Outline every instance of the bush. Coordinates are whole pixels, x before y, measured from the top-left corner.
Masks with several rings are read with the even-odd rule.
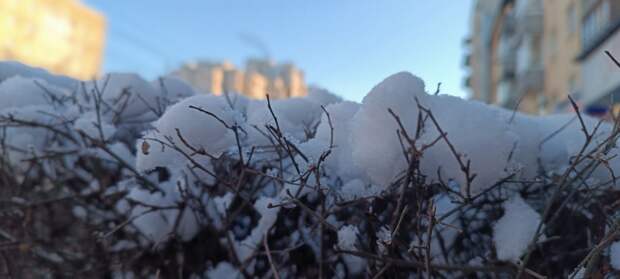
[[[618,121],[605,122],[582,115],[575,104],[576,114],[534,117],[453,97],[425,93],[423,81],[407,73],[393,74],[370,91],[361,104],[344,101],[323,90],[313,90],[308,97],[282,100],[249,100],[236,94],[196,95],[191,87],[168,77],[149,83],[134,75],[112,74],[91,82],[69,81],[36,71],[36,77],[10,77],[0,83],[0,104],[4,104],[0,116],[0,274],[12,277],[41,277],[48,273],[58,277],[155,278],[347,277],[507,278],[518,276],[582,277],[618,275],[620,252],[616,216],[618,195],[615,173],[620,167],[616,145],[619,133]]]

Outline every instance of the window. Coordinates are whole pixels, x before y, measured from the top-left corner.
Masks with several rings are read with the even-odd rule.
[[[591,11],[586,17],[583,23],[583,28],[582,41],[584,46],[586,47],[593,43],[608,27],[609,23],[610,11],[610,6],[608,1],[604,1]]]

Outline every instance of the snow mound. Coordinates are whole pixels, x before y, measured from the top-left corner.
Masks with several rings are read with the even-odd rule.
[[[66,93],[61,89],[51,85],[43,79],[36,79],[26,78],[19,76],[15,76],[5,80],[4,82],[0,83],[0,109],[7,108],[16,108],[34,105],[43,105],[50,104],[55,99],[61,98]]]
[[[444,140],[440,140],[426,151],[421,160],[421,165],[424,172],[431,180],[456,181],[462,188],[463,192],[477,193],[494,184],[509,174],[512,165],[509,156],[518,138],[501,119],[502,111],[477,102],[470,102],[451,96],[432,96],[425,93],[423,81],[408,73],[399,73],[389,77],[373,88],[363,101],[360,109],[353,119],[352,130],[352,158],[369,176],[373,183],[386,187],[408,166],[396,131],[400,129],[394,116],[389,113],[389,109],[400,119],[404,128],[410,137],[414,137],[419,125],[419,117],[423,112],[418,106],[431,111],[437,123],[426,118],[422,135],[417,143],[418,147],[429,145],[441,135],[439,129],[446,133],[446,137],[455,150]],[[465,165],[471,161],[470,177],[475,174],[475,178],[469,181],[461,167]],[[473,133],[484,126],[484,133]]]
[[[272,114],[266,101],[258,100],[251,101],[248,105],[247,110],[247,124],[251,127],[255,127],[264,133],[268,134],[269,132],[265,127],[265,125],[278,126],[289,138],[299,141],[304,141],[308,139],[308,132],[312,131],[320,119],[322,112],[320,105],[304,98],[289,98],[291,99],[271,100]],[[268,143],[264,136],[258,134],[253,130],[251,130],[254,135],[252,143],[257,144],[263,144]],[[278,123],[276,125],[276,118]]]
[[[353,118],[360,108],[359,104],[352,102],[345,101],[339,103],[328,105],[325,109],[329,115],[324,113],[318,126],[314,140],[322,142],[324,146],[328,148],[331,140],[333,142],[332,153],[327,159],[325,163],[329,169],[333,170],[337,176],[341,177],[345,181],[355,178],[364,177],[362,170],[355,164],[352,155],[352,145],[351,141],[352,123]],[[329,122],[331,119],[331,127]]]
[[[310,86],[308,90],[308,94],[306,97],[308,100],[316,103],[320,105],[325,106],[342,102],[344,100],[338,96],[326,89],[315,86]]]
[[[37,68],[25,65],[21,63],[14,61],[0,61],[0,83],[12,77],[18,76],[29,79],[35,79],[44,80],[48,83],[58,87],[74,89],[78,85],[79,81],[65,76],[55,75],[51,74],[47,71],[41,68]]]
[[[163,98],[167,99],[170,101],[177,101],[191,96],[196,95],[197,90],[190,85],[179,79],[175,77],[171,76],[165,76],[151,82],[152,86],[156,88],[160,92],[159,95]]]
[[[519,196],[515,196],[504,203],[504,207],[505,213],[497,222],[494,227],[493,238],[495,244],[498,260],[509,261],[516,263],[526,250],[531,240],[532,240],[541,221],[540,215],[533,209]]]
[[[361,107],[354,117],[351,136],[352,146],[352,158],[361,169],[371,178],[373,182],[384,187],[405,167],[406,161],[402,154],[396,132],[398,128],[396,121],[388,114],[388,108],[391,109],[403,119],[405,125],[412,126],[416,123],[418,115],[415,111],[415,97],[425,99],[424,84],[422,80],[408,73],[403,72],[390,76],[376,86],[364,97]]]

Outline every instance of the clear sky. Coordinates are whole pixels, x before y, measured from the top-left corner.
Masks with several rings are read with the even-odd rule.
[[[262,57],[266,50],[275,61],[291,61],[305,71],[307,82],[324,87],[350,100],[359,101],[377,83],[390,74],[400,71],[409,71],[423,78],[426,82],[428,91],[434,91],[437,83],[442,82],[442,92],[462,96],[467,95],[463,86],[463,40],[467,33],[471,0],[212,0],[83,0],[89,5],[104,13],[108,20],[108,34],[103,71],[135,71],[150,79],[170,71],[184,62],[197,59],[221,60],[226,59],[241,67],[246,57]]]

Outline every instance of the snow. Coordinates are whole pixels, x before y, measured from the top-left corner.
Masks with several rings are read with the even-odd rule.
[[[226,262],[219,262],[216,267],[206,272],[206,278],[213,278],[232,279],[241,278],[241,273],[233,266],[230,263]]]
[[[372,197],[376,196],[380,194],[381,190],[380,188],[374,185],[369,185],[364,181],[360,179],[354,179],[344,184],[340,190],[340,194],[344,201],[349,201],[361,198],[365,198]]]
[[[182,199],[182,189],[176,185],[177,180],[161,183],[160,189],[164,191],[152,193],[146,190],[136,187],[131,190],[127,197],[131,201],[133,200],[141,203],[133,207],[131,211],[132,223],[141,231],[143,235],[154,243],[164,242],[169,238],[177,236],[186,241],[191,239],[198,233],[199,229],[198,217],[188,208],[181,210],[175,207]],[[151,210],[151,205],[161,209],[155,210]]]
[[[344,101],[339,103],[328,105],[325,109],[329,114],[329,119],[327,114],[323,114],[314,139],[323,143],[324,147],[329,147],[330,141],[332,137],[332,127],[333,129],[333,148],[332,153],[327,159],[325,163],[329,169],[333,170],[337,176],[345,181],[356,178],[363,178],[364,176],[362,171],[354,162],[352,155],[351,133],[352,119],[361,106],[355,102]],[[328,125],[331,118],[332,126]]]
[[[88,154],[100,159],[112,162],[116,162],[120,159],[123,162],[130,166],[135,165],[135,157],[132,153],[130,149],[124,144],[120,142],[116,142],[108,145],[108,151],[104,151],[103,149],[99,148],[88,148],[84,153],[85,155]]]
[[[338,239],[338,247],[343,250],[350,251],[357,251],[356,244],[358,243],[358,239],[359,231],[356,226],[352,225],[345,225],[340,228],[337,233]],[[364,268],[365,259],[359,257],[351,255],[344,255],[344,260],[350,273],[357,274],[361,272]]]
[[[580,267],[582,268],[576,269],[574,270],[572,274],[570,274],[568,278],[579,279],[584,279],[585,277],[586,268],[584,267]]]
[[[102,101],[105,102],[104,112],[122,121],[133,121],[148,113],[151,117],[155,117],[155,113],[162,110],[162,105],[158,95],[158,90],[149,83],[136,74],[124,73],[110,73],[97,80],[83,83],[79,91],[83,94],[78,94],[81,102],[91,107],[95,107],[95,100],[100,93]]]
[[[303,98],[292,98],[288,99],[276,100],[271,101],[272,109],[277,119],[279,127],[289,138],[299,141],[303,141],[307,140],[307,132],[319,122],[322,112],[319,104],[310,101]],[[255,126],[265,133],[269,134],[264,125],[269,125],[276,126],[274,118],[269,110],[267,102],[262,100],[254,100],[249,103],[247,110],[247,124],[250,126]],[[268,143],[264,136],[260,135],[254,135],[252,143],[257,144],[264,144]]]
[[[510,175],[525,179],[532,179],[538,175],[540,170],[560,172],[570,165],[572,156],[578,153],[585,140],[581,127],[574,114],[537,117],[529,116],[486,105],[475,101],[467,101],[451,96],[444,95],[434,96],[425,93],[423,81],[408,73],[399,73],[387,78],[369,92],[352,120],[351,143],[351,154],[353,161],[370,179],[374,184],[385,187],[406,169],[406,162],[396,132],[399,128],[394,118],[388,113],[388,108],[399,116],[408,134],[412,137],[418,125],[418,103],[431,111],[465,166],[471,160],[470,176],[476,175],[467,190],[467,178],[450,146],[442,139],[426,150],[420,162],[422,171],[432,181],[453,181],[460,185],[462,194],[477,194]],[[426,120],[421,137],[416,143],[418,149],[438,138],[440,134],[432,121]],[[594,137],[594,143],[601,143],[611,130],[610,124],[603,123]],[[602,181],[609,181],[612,175],[600,165],[593,174]],[[599,120],[583,115],[584,121],[591,133]],[[611,169],[620,170],[620,160],[614,158],[611,162]]]
[[[574,114],[530,116],[446,95],[428,95],[422,80],[409,73],[402,72],[388,77],[370,90],[361,103],[345,101],[324,89],[312,88],[307,97],[271,101],[277,124],[265,100],[252,100],[233,94],[221,96],[205,95],[172,76],[148,81],[134,74],[112,73],[94,81],[79,82],[15,64],[0,63],[0,123],[6,126],[1,139],[10,149],[0,151],[21,174],[28,168],[27,159],[51,150],[73,152],[64,158],[69,169],[82,157],[96,157],[105,161],[104,167],[118,167],[117,158],[154,184],[156,189],[148,188],[125,169],[122,180],[108,190],[116,193],[129,192],[116,206],[118,212],[126,214],[133,230],[140,232],[148,244],[162,244],[173,238],[189,242],[208,225],[219,229],[236,193],[232,189],[220,186],[230,177],[214,177],[215,170],[229,170],[239,156],[238,143],[247,162],[250,149],[256,148],[251,167],[277,179],[247,198],[259,219],[243,216],[244,235],[236,240],[233,228],[230,232],[236,254],[242,262],[252,257],[281,216],[280,207],[268,205],[284,203],[283,207],[295,207],[287,193],[298,193],[301,178],[295,166],[303,173],[320,166],[321,178],[310,177],[299,194],[311,202],[316,200],[316,190],[325,190],[328,206],[337,202],[376,197],[391,192],[390,186],[408,167],[397,133],[400,127],[388,110],[392,110],[399,118],[408,134],[414,138],[419,122],[424,124],[415,143],[416,148],[427,148],[419,158],[420,168],[428,184],[445,182],[447,186],[465,196],[478,194],[510,175],[528,181],[566,170],[585,141],[581,126]],[[503,203],[504,214],[493,226],[492,237],[499,261],[519,262],[542,219],[538,211],[517,194],[506,191],[511,198]],[[360,244],[357,236],[369,228],[332,214],[328,222],[338,229],[338,248],[355,251]],[[457,238],[458,230],[444,225],[459,226],[459,212],[442,220],[443,224],[434,228],[444,243],[449,244]],[[301,152],[282,157],[270,149],[275,134],[265,126],[280,127],[279,139],[284,139]],[[439,217],[456,208],[455,196],[442,194],[433,197]],[[218,278],[241,276],[229,262],[220,262],[205,275]],[[382,226],[374,228],[380,253],[392,242],[392,228]],[[365,261],[357,256],[341,255],[350,272],[359,274],[365,267]],[[610,263],[616,269],[620,269],[620,245],[617,241],[610,249]],[[611,132],[611,125],[602,123],[593,139],[595,144],[601,143]],[[593,173],[593,179],[603,182],[612,179],[606,168],[599,166]],[[312,246],[313,232],[300,230],[292,233],[291,238],[302,239]],[[583,115],[585,125],[591,133],[599,120]],[[620,158],[613,158],[608,162],[611,169],[620,173]],[[103,185],[93,184],[78,190],[85,193],[103,189]],[[470,163],[473,180],[469,181],[461,166]],[[89,209],[80,207],[73,210],[73,215],[85,217]],[[107,149],[82,139],[82,135],[101,141]],[[92,174],[76,169],[81,179],[91,181]],[[7,125],[17,120],[24,122],[36,122],[43,125]],[[55,137],[49,127],[57,129],[69,138]],[[439,127],[427,115],[418,105],[431,111]],[[204,206],[195,208],[186,202],[188,197]],[[618,155],[620,151],[614,147],[608,156]]]
[[[219,197],[215,197],[213,200],[218,213],[224,216],[226,212],[231,204],[233,200],[234,194],[230,192],[228,192],[223,196]]]
[[[188,153],[192,153],[192,148],[201,149],[214,156],[218,157],[234,143],[234,133],[216,118],[196,109],[190,108],[192,106],[199,108],[214,114],[229,126],[234,125],[234,111],[230,109],[224,99],[218,96],[210,95],[201,95],[185,99],[169,108],[160,119],[154,123],[154,128],[164,137],[169,137],[176,146]],[[183,143],[182,136],[189,146]]]
[[[382,254],[387,253],[387,248],[390,244],[391,246],[392,238],[392,233],[390,229],[384,226],[379,229],[379,230],[376,235],[377,237],[377,244],[379,248],[380,253]]]
[[[424,83],[418,78],[408,73],[399,73],[389,77],[373,88],[363,101],[359,112],[355,115],[352,134],[352,155],[354,160],[370,177],[373,183],[385,187],[401,172],[406,169],[406,161],[396,132],[399,128],[395,119],[388,112],[389,108],[400,118],[408,134],[413,136],[417,128],[419,110],[416,100],[424,107],[430,109],[442,130],[448,132],[447,137],[460,155],[464,164],[471,159],[471,174],[476,174],[469,191],[474,194],[492,185],[509,174],[506,170],[510,168],[509,155],[518,138],[501,119],[502,110],[488,106],[478,102],[469,102],[455,97],[443,95],[437,96],[427,95],[424,90]],[[439,172],[444,181],[454,180],[463,187],[461,191],[466,192],[467,179],[454,155],[445,141],[441,140],[426,151],[421,161],[422,171],[435,181],[439,180]],[[437,128],[428,119],[418,145],[429,144],[440,135]],[[475,133],[480,127],[484,127],[484,133]]]
[[[517,195],[505,202],[503,206],[505,211],[504,215],[498,220],[493,229],[493,239],[496,249],[498,260],[509,261],[516,263],[526,250],[529,244],[534,237],[538,226],[541,221],[540,215],[525,202],[521,197]]]
[[[402,154],[395,131],[398,129],[397,124],[388,113],[389,107],[404,120],[406,125],[411,126],[417,122],[417,114],[414,108],[415,104],[414,97],[424,98],[424,84],[422,80],[408,73],[398,73],[387,78],[375,87],[364,97],[361,107],[354,117],[351,136],[352,146],[352,158],[356,163],[370,178],[374,183],[384,187],[405,167],[406,161]]]
[[[9,126],[3,136],[3,140],[7,147],[6,154],[2,156],[7,156],[9,161],[15,166],[26,164],[21,162],[27,158],[31,157],[35,154],[40,154],[46,146],[47,140],[51,135],[50,131],[42,127],[22,126]],[[13,119],[25,122],[34,122],[46,125],[51,125],[57,122],[48,113],[54,113],[53,108],[43,105],[31,105],[18,108],[8,108],[0,110],[0,119]],[[0,154],[4,153],[1,149]]]
[[[331,104],[335,104],[344,101],[338,96],[328,90],[327,89],[315,86],[310,86],[308,89],[308,94],[306,98],[310,101],[318,104],[324,106]]]
[[[235,146],[234,132],[225,126],[231,127],[235,125],[235,121],[239,112],[233,110],[223,98],[211,95],[200,95],[187,98],[169,107],[161,117],[153,123],[153,129],[146,132],[142,140],[137,140],[137,169],[142,172],[149,172],[159,167],[166,168],[169,172],[179,175],[171,179],[178,179],[189,175],[191,180],[198,179],[208,184],[214,183],[215,178],[212,171],[211,157],[218,157],[224,152]],[[191,171],[188,166],[193,167],[196,163],[202,165],[202,169]],[[198,109],[207,111],[217,116],[216,118]],[[193,154],[190,159],[182,154]]]
[[[14,76],[0,83],[0,109],[11,108],[17,108],[34,105],[45,105],[50,103],[52,98],[62,96],[65,92],[58,88],[49,84],[44,80],[40,79],[32,79],[19,76]]]
[[[66,88],[75,88],[79,82],[76,80],[65,76],[55,75],[49,73],[45,70],[40,68],[31,67],[15,61],[2,61],[0,64],[0,83],[12,77],[18,76],[29,79],[37,79],[44,80],[48,83],[59,87]]]
[[[104,122],[98,122],[97,117],[95,112],[89,112],[84,114],[74,121],[74,125],[75,129],[82,132],[89,137],[93,139],[100,139],[106,141],[110,139],[114,134],[116,132],[116,128],[112,125]]]
[[[441,224],[435,226],[435,230],[431,245],[431,251],[432,255],[440,259],[442,246],[447,247],[451,245],[458,236],[460,232],[456,228],[460,227],[458,214],[451,214],[444,219]],[[435,215],[440,217],[455,209],[458,205],[452,202],[452,201],[448,195],[439,195],[434,202],[436,209]],[[420,243],[413,243],[417,246],[420,246]],[[442,240],[440,241],[438,236],[440,236]]]
[[[510,130],[500,118],[502,110],[485,105],[479,102],[468,102],[452,96],[441,95],[430,99],[430,109],[436,111],[435,116],[442,129],[448,133],[447,137],[461,156],[463,163],[471,162],[471,170],[470,175],[476,174],[468,193],[466,176],[461,170],[460,165],[445,141],[440,141],[427,150],[421,163],[423,173],[435,173],[440,172],[443,179],[447,180],[451,179],[461,185],[461,191],[463,195],[476,194],[486,189],[510,174],[514,163],[509,157],[513,149],[514,143],[518,141],[518,136]],[[437,130],[434,126],[425,135],[425,143],[440,136]],[[438,181],[440,176],[431,176],[432,181]],[[482,133],[476,133],[479,129],[483,129]]]
[[[157,89],[160,93],[158,95],[171,101],[177,101],[197,94],[197,90],[190,85],[179,79],[175,77],[171,76],[165,76],[151,82],[151,85]]]
[[[346,225],[339,229],[338,234],[337,232],[338,238],[338,245],[340,249],[347,250],[351,251],[356,249],[357,238],[359,234],[359,230],[355,226],[351,225]]]
[[[610,263],[613,268],[617,270],[620,270],[620,241],[619,243],[618,241],[613,243],[610,247],[610,254],[609,252]]]
[[[250,257],[253,251],[259,247],[262,242],[264,237],[275,223],[278,217],[279,207],[268,208],[270,204],[276,204],[276,200],[268,197],[260,197],[254,204],[254,208],[261,216],[256,226],[246,238],[240,242],[236,243],[235,249],[238,256],[241,261],[244,261]]]

